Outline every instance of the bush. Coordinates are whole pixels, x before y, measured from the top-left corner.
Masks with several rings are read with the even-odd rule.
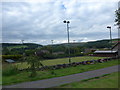
[[[17,67],[18,66],[14,66],[10,64],[7,65],[7,66],[3,68],[2,73],[3,76],[9,76],[14,75],[19,73],[19,71]]]

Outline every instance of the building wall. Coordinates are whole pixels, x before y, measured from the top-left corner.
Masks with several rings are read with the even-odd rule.
[[[117,55],[117,53],[112,54],[110,53],[96,53],[98,54],[94,54],[94,56],[103,57],[116,57]]]
[[[120,57],[120,42],[117,43],[117,44],[112,50],[118,51],[118,57]]]

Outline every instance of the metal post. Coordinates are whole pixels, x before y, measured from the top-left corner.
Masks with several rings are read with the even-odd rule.
[[[71,63],[70,51],[70,47],[69,38],[69,25],[68,24],[70,23],[67,23],[67,27],[68,37],[68,42],[69,48],[68,46],[69,52],[69,63]]]
[[[111,52],[112,50],[112,38],[111,31],[111,27],[110,29],[110,34],[111,46]]]
[[[111,48],[111,53],[112,51],[112,39],[111,28],[112,27],[108,26],[106,27],[110,29],[110,36]]]
[[[68,40],[68,49],[69,59],[69,63],[71,63],[70,51],[70,47],[69,38],[69,23],[71,22],[67,21],[62,21],[67,24],[67,28]]]

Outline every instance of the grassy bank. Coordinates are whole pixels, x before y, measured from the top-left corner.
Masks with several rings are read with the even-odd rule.
[[[118,73],[120,74],[120,72],[114,72],[116,73],[114,73],[103,75],[102,76],[89,79],[83,80],[81,81],[68,84],[61,85],[61,86],[55,88],[118,88]]]
[[[21,82],[32,81],[44,79],[63,76],[74,74],[77,73],[81,73],[87,71],[94,70],[107,67],[111,66],[118,65],[118,60],[112,60],[112,61],[101,63],[94,64],[90,65],[81,65],[74,67],[65,68],[56,70],[44,71],[37,71],[37,76],[32,78],[27,76],[31,75],[30,74],[30,72],[21,72],[18,74],[13,75],[9,76],[4,76],[2,77],[3,81],[2,85],[3,83],[3,85],[7,85],[19,83]]]

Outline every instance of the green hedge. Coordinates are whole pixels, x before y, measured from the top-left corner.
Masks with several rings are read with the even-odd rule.
[[[18,59],[22,57],[22,55],[2,55],[2,59]]]

